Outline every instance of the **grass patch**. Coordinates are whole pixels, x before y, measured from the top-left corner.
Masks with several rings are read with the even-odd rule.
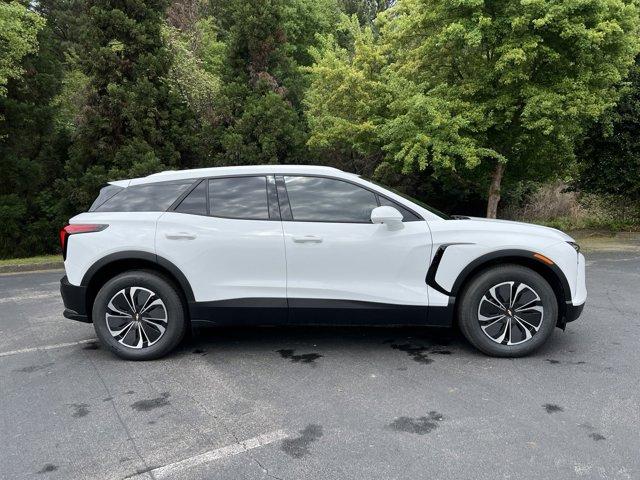
[[[634,221],[628,221],[612,219],[592,218],[582,218],[578,219],[566,217],[557,218],[544,220],[540,219],[531,220],[535,223],[555,228],[564,231],[588,230],[605,231],[613,233],[618,232],[640,232],[640,224]]]
[[[33,257],[23,258],[0,259],[0,267],[6,266],[21,265],[35,265],[58,262],[62,262],[62,255],[42,255]]]

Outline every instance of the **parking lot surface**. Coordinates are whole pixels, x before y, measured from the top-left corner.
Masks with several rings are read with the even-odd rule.
[[[587,253],[589,300],[582,317],[562,331],[557,329],[549,343],[534,355],[524,359],[494,359],[478,353],[455,332],[420,328],[256,328],[203,330],[165,359],[151,362],[127,362],[116,358],[96,344],[93,326],[64,319],[58,289],[59,271],[0,276],[0,478],[72,479],[178,478],[193,479],[569,479],[640,479],[640,252],[630,251]]]

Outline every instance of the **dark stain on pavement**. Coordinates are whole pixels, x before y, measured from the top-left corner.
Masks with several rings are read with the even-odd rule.
[[[415,418],[409,417],[397,417],[388,427],[396,431],[416,434],[421,435],[427,434],[429,433],[438,427],[438,423],[442,421],[444,417],[439,413],[435,411],[431,411],[425,416]]]
[[[168,399],[170,395],[168,392],[163,392],[160,396],[155,398],[142,400],[137,401],[131,404],[131,408],[137,411],[148,411],[169,405],[170,403]]]
[[[84,348],[83,346],[83,350],[98,350],[100,347],[98,343],[96,342],[90,342],[92,343],[88,343]]]
[[[548,414],[550,414],[558,412],[563,412],[564,410],[563,408],[558,405],[548,403],[543,405],[543,406]]]
[[[591,438],[595,441],[599,441],[607,439],[606,438],[606,437],[599,433],[595,432],[591,433],[589,435],[590,439]]]
[[[113,400],[113,397],[107,397],[103,399],[103,402],[108,402]]]
[[[570,361],[568,362],[564,362],[564,363],[564,364],[575,365],[582,365],[587,363],[584,361]],[[557,364],[562,364],[563,362],[560,361],[561,360],[550,359],[546,359],[546,361],[550,364],[556,365]]]
[[[48,463],[41,467],[43,468],[35,473],[40,474],[44,474],[56,471],[58,468],[58,466],[50,463]]]
[[[276,351],[279,353],[282,358],[291,360],[292,363],[298,363],[315,364],[315,361],[324,356],[318,353],[294,354],[295,350],[291,349],[281,349]]]
[[[75,403],[73,404],[69,404],[69,406],[71,406],[73,410],[72,415],[72,417],[76,418],[80,418],[84,417],[88,415],[90,411],[88,408],[90,404],[82,403]]]
[[[299,431],[300,435],[294,438],[290,438],[283,440],[281,448],[285,453],[294,458],[301,458],[309,454],[310,452],[309,448],[312,443],[320,439],[323,435],[323,430],[321,425],[313,424],[308,424],[303,430]]]
[[[51,362],[43,364],[27,366],[16,370],[14,371],[25,373],[30,373],[45,369],[49,367],[54,365],[54,362]]]
[[[406,353],[415,361],[422,364],[428,364],[434,361],[428,357],[427,352],[427,347],[423,346],[416,346],[409,344],[391,344],[391,348],[402,351]]]
[[[130,395],[136,394],[135,393],[135,391],[131,390],[127,391],[126,390],[125,394]]]

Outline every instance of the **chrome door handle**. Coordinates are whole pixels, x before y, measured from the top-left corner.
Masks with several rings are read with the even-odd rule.
[[[165,233],[165,237],[170,240],[192,240],[196,238],[196,235],[192,233],[186,232],[171,232],[169,233]]]
[[[322,242],[322,238],[317,236],[311,235],[308,235],[304,236],[294,236],[292,237],[294,242],[299,243],[320,243]]]

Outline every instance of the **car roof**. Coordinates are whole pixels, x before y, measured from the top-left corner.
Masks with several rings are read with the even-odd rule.
[[[132,185],[201,178],[221,176],[238,175],[265,174],[273,174],[277,173],[288,174],[302,174],[325,175],[348,178],[355,175],[332,167],[323,166],[301,165],[254,165],[250,166],[234,166],[179,170],[170,170],[157,173],[144,177],[109,182],[110,184],[125,187]]]

